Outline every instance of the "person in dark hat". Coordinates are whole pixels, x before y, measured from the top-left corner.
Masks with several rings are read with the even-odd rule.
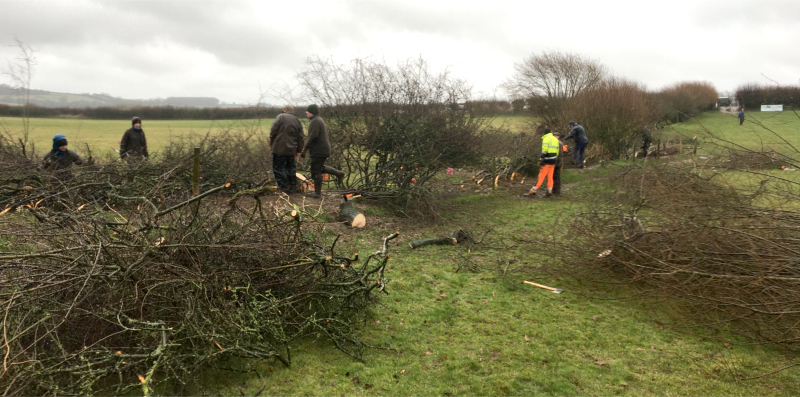
[[[290,105],[285,105],[281,114],[276,117],[271,127],[270,136],[270,146],[272,150],[273,172],[276,181],[280,190],[288,194],[292,194],[296,192],[296,159],[302,150],[304,142],[304,134],[302,125],[298,119],[294,114],[294,108]]]
[[[62,134],[56,134],[53,138],[52,150],[44,156],[44,168],[59,171],[59,177],[71,178],[72,174],[69,170],[73,164],[81,165],[85,163],[78,154],[72,151],[67,148],[68,142],[66,136]]]
[[[305,146],[301,155],[304,156],[309,153],[311,160],[311,174],[314,185],[314,191],[306,194],[310,197],[320,197],[323,177],[323,171],[326,159],[331,156],[331,146],[326,125],[324,121],[319,115],[320,111],[316,104],[310,104],[306,110],[306,116],[311,120],[308,129],[308,141]]]
[[[585,160],[584,155],[585,149],[588,143],[588,138],[583,127],[579,125],[574,121],[568,122],[571,130],[568,136],[563,139],[566,140],[575,139],[575,146],[573,150],[573,155],[575,163],[581,168],[584,168],[584,162]]]
[[[142,120],[138,117],[133,117],[131,121],[133,126],[125,132],[120,143],[120,148],[119,152],[122,159],[129,161],[139,161],[145,158],[149,158],[146,138],[142,127]]]

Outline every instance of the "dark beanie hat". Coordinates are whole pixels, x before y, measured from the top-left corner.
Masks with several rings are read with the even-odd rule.
[[[132,119],[132,125],[137,124],[137,123],[141,124],[142,122],[141,118],[137,116],[134,116]]]
[[[569,124],[570,126],[574,126],[578,124],[577,123],[573,121],[570,121]]]
[[[307,107],[307,109],[305,110],[314,115],[318,115],[319,113],[319,109],[317,105],[316,104],[312,104]]]

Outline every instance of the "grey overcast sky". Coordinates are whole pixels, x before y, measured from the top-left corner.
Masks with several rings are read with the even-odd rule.
[[[497,86],[512,74],[513,65],[533,53],[549,49],[582,54],[604,63],[617,75],[644,83],[651,90],[676,82],[700,80],[712,82],[722,93],[747,82],[769,82],[762,74],[782,84],[800,84],[800,1],[536,1],[472,0],[184,1],[64,1],[0,0],[0,58],[12,59],[17,53],[11,45],[15,36],[35,49],[38,62],[31,88],[70,93],[105,93],[120,97],[140,99],[175,96],[214,96],[225,102],[254,103],[261,93],[296,84],[293,78],[310,55],[329,57],[342,64],[354,58],[371,56],[391,61],[422,56],[436,69],[449,67],[454,75],[472,81],[476,94],[505,96]],[[265,98],[268,103],[281,103],[279,98]],[[11,83],[7,76],[0,76],[0,82]]]

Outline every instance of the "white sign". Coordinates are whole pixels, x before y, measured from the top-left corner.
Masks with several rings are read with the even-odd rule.
[[[767,111],[783,111],[783,105],[761,105],[761,110],[762,112]]]

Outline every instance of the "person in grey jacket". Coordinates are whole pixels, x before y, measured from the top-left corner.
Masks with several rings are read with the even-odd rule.
[[[73,164],[82,165],[84,162],[79,155],[67,148],[68,143],[65,135],[61,134],[56,134],[53,138],[52,150],[44,156],[44,168],[49,169],[56,170],[59,178],[68,179],[73,176],[69,170]]]
[[[572,120],[569,124],[571,131],[568,136],[563,139],[566,140],[575,139],[575,145],[573,153],[574,161],[580,168],[584,168],[584,162],[585,160],[584,155],[585,149],[588,143],[588,138],[583,127]]]
[[[271,127],[270,136],[270,146],[272,149],[273,173],[279,188],[284,192],[288,194],[292,194],[296,192],[296,158],[302,150],[304,142],[304,134],[302,125],[298,119],[294,114],[294,108],[290,105],[285,105],[281,114],[276,117]]]
[[[306,194],[311,197],[320,197],[323,177],[323,170],[326,159],[331,155],[331,147],[325,122],[319,115],[319,107],[315,104],[310,104],[306,110],[306,116],[311,120],[308,129],[308,141],[303,149],[302,156],[309,152],[311,159],[311,173],[315,191]]]
[[[132,128],[126,130],[120,142],[120,148],[119,152],[121,158],[127,161],[139,161],[145,158],[149,158],[146,138],[143,129],[141,128],[142,122],[141,118],[134,116],[131,121],[132,123]]]

